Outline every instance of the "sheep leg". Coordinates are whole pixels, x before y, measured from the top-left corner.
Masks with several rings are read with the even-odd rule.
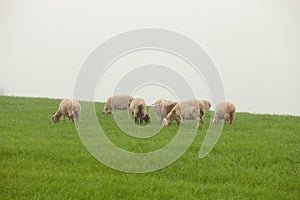
[[[225,123],[228,122],[229,122],[230,125],[230,113],[226,112],[225,117]]]
[[[139,123],[138,122],[138,118],[136,116],[135,118],[135,124]]]
[[[202,127],[203,129],[204,127],[204,122],[203,117],[199,116],[198,118],[197,116],[197,130],[199,127],[201,121]]]
[[[234,118],[235,113],[233,112],[232,111],[229,124],[231,125]]]
[[[226,117],[226,121],[230,124],[228,125],[231,125],[231,114],[229,112]]]
[[[128,118],[131,118],[131,114],[129,108],[128,111]]]
[[[197,121],[196,130],[198,130],[200,124],[201,118],[199,117],[197,117]],[[202,127],[203,129],[203,124]]]
[[[179,117],[180,121],[180,126],[183,127],[183,120],[182,116]]]
[[[197,119],[196,131],[197,130],[198,130],[200,123],[201,122]]]
[[[180,119],[176,118],[175,120],[177,124],[178,125],[182,124],[181,123]]]

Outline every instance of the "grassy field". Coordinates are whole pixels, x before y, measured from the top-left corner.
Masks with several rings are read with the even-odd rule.
[[[60,100],[36,98],[21,98],[0,96],[0,199],[299,199],[300,195],[300,117],[290,116],[264,115],[258,115],[246,113],[237,113],[233,126],[226,125],[218,142],[208,156],[203,159],[198,159],[199,149],[206,134],[207,126],[203,129],[199,129],[195,140],[182,157],[167,167],[154,172],[139,174],[125,173],[109,168],[98,161],[86,150],[77,133],[75,126],[71,122],[52,124],[51,117],[57,110]],[[168,143],[174,136],[178,127],[174,123],[169,127],[163,128],[159,134],[147,139],[136,139],[122,133],[116,126],[112,116],[107,117],[100,115],[104,104],[96,103],[98,119],[107,127],[107,136],[117,145],[124,149],[137,152],[152,151]],[[207,125],[212,113],[208,112],[205,119]]]

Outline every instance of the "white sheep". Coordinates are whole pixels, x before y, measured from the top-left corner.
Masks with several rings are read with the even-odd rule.
[[[63,116],[65,122],[65,117],[67,117],[72,120],[73,124],[75,119],[77,123],[80,113],[81,108],[80,103],[76,100],[69,99],[65,99],[63,100],[62,100],[56,113],[52,116],[52,120],[54,123],[58,122],[61,116]]]
[[[160,99],[156,101],[155,102],[155,103],[151,105],[153,105],[155,114],[161,119],[161,123],[164,117],[165,118],[167,115],[173,108],[176,104],[176,102],[173,102],[169,100],[164,99]]]
[[[117,110],[129,110],[130,105],[134,98],[132,96],[122,95],[116,95],[108,98],[105,104],[104,110],[103,110],[102,114],[110,114],[112,113],[108,111],[110,110],[114,111]]]
[[[142,124],[144,121],[147,122],[150,120],[150,117],[146,111],[146,104],[144,99],[140,98],[136,98],[131,102],[129,110],[130,114],[132,114],[135,118],[135,123],[139,123],[138,122]]]
[[[178,123],[176,124],[183,126],[183,121],[184,119],[189,120],[197,119],[197,124],[196,128],[198,129],[201,121],[203,129],[204,125],[205,105],[202,101],[198,100],[190,100],[186,101],[178,102],[169,113],[163,121],[163,125],[168,126],[174,120]]]
[[[221,119],[225,119],[225,124],[228,121],[230,125],[231,125],[235,115],[236,108],[233,103],[229,102],[225,102],[217,105],[215,109],[215,113],[213,122],[218,124]]]

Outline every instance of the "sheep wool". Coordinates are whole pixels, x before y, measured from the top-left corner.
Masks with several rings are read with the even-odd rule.
[[[229,102],[225,102],[221,103],[216,106],[214,118],[213,122],[218,124],[221,119],[225,119],[225,124],[227,121],[231,125],[235,116],[236,108],[233,103]]]
[[[54,123],[58,122],[61,116],[63,116],[65,122],[65,117],[67,117],[72,120],[73,124],[75,119],[77,123],[80,113],[81,108],[80,103],[76,100],[69,99],[65,99],[63,100],[62,100],[56,113],[52,116],[52,120]]]

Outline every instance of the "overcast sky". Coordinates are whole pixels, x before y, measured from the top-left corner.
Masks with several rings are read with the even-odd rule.
[[[19,96],[34,96],[54,98],[72,97],[76,79],[82,65],[93,50],[105,41],[118,34],[135,29],[148,27],[173,30],[189,37],[200,45],[214,62],[223,82],[227,99],[235,103],[239,111],[246,111],[258,113],[271,113],[300,115],[300,36],[300,1],[294,0],[273,0],[219,1],[215,0],[207,1],[196,0],[192,1],[157,0],[145,1],[136,0],[118,1],[67,1],[33,0],[22,1],[8,0],[0,0],[0,88],[4,89],[7,94]],[[158,96],[168,93],[162,89],[146,88],[136,95],[149,94],[145,97],[148,103]],[[110,90],[96,92],[95,97],[100,92],[99,99],[103,100],[110,94]],[[135,54],[128,57],[132,61],[123,63],[130,63],[137,57],[141,62],[144,55]],[[162,57],[161,53],[146,52],[149,58]],[[117,81],[119,77],[111,75],[111,79],[102,79],[107,84],[111,81]],[[174,68],[181,63],[174,58],[171,61]],[[202,91],[203,98],[209,98],[209,91]],[[205,85],[201,79],[198,85]],[[114,70],[118,70],[117,63]],[[162,56],[168,61],[167,56]]]

